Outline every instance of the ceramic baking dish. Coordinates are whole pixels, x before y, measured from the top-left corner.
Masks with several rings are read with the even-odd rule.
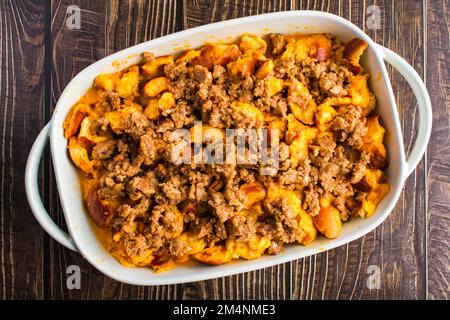
[[[316,254],[350,242],[370,232],[385,220],[396,204],[405,180],[415,168],[425,151],[430,136],[432,117],[430,100],[425,86],[419,76],[409,64],[395,53],[375,43],[362,30],[343,18],[327,13],[311,11],[290,11],[253,16],[211,24],[187,30],[139,44],[111,55],[91,65],[78,74],[66,87],[57,104],[51,122],[42,130],[32,148],[27,162],[25,182],[28,200],[35,217],[41,225],[56,241],[69,248],[79,252],[96,268],[110,277],[123,282],[138,285],[161,285],[197,281],[246,272],[283,263]],[[369,46],[362,58],[362,63],[370,73],[370,85],[377,98],[377,112],[380,116],[387,131],[385,142],[387,146],[389,165],[387,173],[390,190],[388,194],[378,206],[373,216],[367,219],[355,219],[344,224],[341,236],[333,241],[320,237],[307,247],[297,245],[287,246],[284,251],[275,256],[264,256],[258,259],[249,261],[242,260],[219,266],[208,266],[192,263],[179,266],[168,272],[157,274],[146,268],[126,268],[105,251],[94,232],[83,204],[77,170],[70,160],[66,149],[67,143],[63,131],[63,122],[70,108],[91,86],[95,77],[99,74],[116,71],[118,60],[121,68],[137,63],[142,52],[151,50],[156,56],[176,53],[180,48],[197,47],[206,42],[217,41],[230,41],[244,32],[260,35],[276,32],[286,34],[298,32],[309,33],[332,33],[345,42],[357,36],[367,42]],[[395,67],[408,81],[417,99],[420,118],[417,137],[407,160],[405,155],[397,108],[385,65],[385,61]],[[40,159],[49,137],[50,139],[51,151],[59,194],[69,234],[60,229],[51,219],[43,206],[39,193],[37,180]]]

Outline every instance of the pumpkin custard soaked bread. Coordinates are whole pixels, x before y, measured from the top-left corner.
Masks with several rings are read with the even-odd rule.
[[[142,62],[115,73],[98,75],[92,87],[69,112],[64,125],[70,157],[80,170],[84,199],[87,210],[100,231],[99,236],[109,252],[124,265],[149,267],[159,272],[192,259],[213,265],[223,264],[239,258],[254,259],[264,254],[278,254],[285,244],[309,244],[320,234],[328,238],[338,238],[343,222],[353,218],[370,216],[389,189],[383,170],[386,165],[386,151],[383,141],[385,130],[380,124],[378,116],[373,114],[376,99],[368,86],[369,75],[358,62],[368,44],[357,38],[345,44],[329,34],[293,35],[271,34],[264,38],[243,34],[235,44],[207,44],[196,50],[188,50],[180,55],[155,57],[151,52],[142,53]],[[172,153],[176,145],[171,137],[177,129],[186,129],[191,133],[197,129],[201,120],[200,141],[196,137],[186,148],[217,143],[207,137],[223,138],[227,129],[265,129],[271,135],[277,134],[279,169],[263,175],[261,163],[228,163],[217,164],[173,161]]]

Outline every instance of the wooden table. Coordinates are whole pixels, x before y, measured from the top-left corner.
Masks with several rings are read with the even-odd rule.
[[[429,299],[448,298],[449,292],[450,143],[449,70],[449,4],[447,0],[433,1],[371,1],[227,1],[89,1],[85,0],[23,1],[1,0],[0,31],[0,86],[1,188],[0,211],[1,244],[0,299],[126,299],[130,298],[149,299]],[[74,75],[90,64],[114,52],[141,42],[185,29],[217,21],[267,12],[299,9],[329,11],[350,20],[361,28],[378,43],[390,48],[405,58],[425,80],[433,103],[433,131],[426,155],[406,183],[395,209],[384,223],[366,236],[336,249],[293,262],[240,275],[207,281],[179,285],[144,287],[125,285],[104,276],[78,254],[64,248],[45,234],[33,217],[26,200],[23,181],[26,158],[36,136],[50,117],[61,92]],[[415,98],[405,80],[397,73],[389,70],[403,128],[405,148],[409,150],[414,140],[418,118]],[[58,224],[64,225],[49,154],[46,152],[40,173],[40,184],[45,205]],[[82,271],[81,289],[69,290],[66,285],[68,265],[78,265]],[[70,30],[65,22],[71,15],[68,5],[78,5],[81,10],[81,29]],[[372,270],[370,266],[379,267],[381,277],[380,289],[368,290],[367,281]],[[374,13],[367,7],[374,4],[380,8],[381,22],[378,28],[367,28],[366,20]]]

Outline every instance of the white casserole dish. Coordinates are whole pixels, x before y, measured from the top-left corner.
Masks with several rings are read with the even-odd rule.
[[[408,63],[392,51],[376,44],[360,29],[345,19],[328,13],[309,11],[290,11],[253,16],[211,24],[187,30],[139,44],[111,55],[91,65],[78,74],[68,85],[60,97],[51,120],[37,137],[28,159],[25,179],[27,196],[34,215],[43,228],[56,240],[66,247],[79,252],[96,268],[110,277],[122,282],[139,285],[157,285],[181,283],[208,279],[246,272],[283,263],[308,256],[343,245],[360,237],[371,231],[384,221],[395,206],[406,178],[415,168],[424,153],[430,136],[432,115],[430,100],[425,86],[419,76]],[[319,238],[307,247],[296,245],[286,247],[283,252],[275,256],[264,256],[258,259],[249,261],[238,261],[219,266],[207,266],[199,264],[190,264],[179,266],[168,272],[157,274],[146,268],[126,268],[104,250],[93,230],[90,219],[84,207],[80,189],[77,169],[72,163],[66,150],[67,142],[63,133],[63,122],[70,108],[91,87],[93,80],[98,74],[116,71],[117,60],[121,62],[120,68],[137,63],[142,52],[151,51],[157,56],[175,53],[178,48],[188,45],[193,48],[208,42],[235,38],[245,32],[260,35],[275,32],[286,34],[295,32],[312,33],[332,33],[345,42],[356,36],[367,42],[369,46],[362,58],[362,63],[371,74],[370,85],[377,98],[377,110],[387,131],[385,141],[387,146],[389,165],[387,173],[390,190],[388,194],[378,206],[372,217],[367,219],[356,219],[344,224],[341,236],[334,240]],[[397,109],[384,61],[394,66],[406,79],[412,88],[417,99],[420,117],[419,128],[416,141],[408,159],[406,159]],[[54,168],[60,198],[70,236],[61,229],[51,219],[42,204],[39,194],[37,176],[40,158],[49,137]]]

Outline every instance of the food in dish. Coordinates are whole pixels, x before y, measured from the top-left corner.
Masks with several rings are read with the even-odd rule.
[[[141,63],[111,74],[103,74],[96,77],[93,86],[68,113],[64,126],[70,156],[74,164],[80,169],[85,205],[108,251],[124,265],[150,267],[157,271],[165,271],[177,264],[193,259],[212,265],[227,263],[235,259],[256,259],[265,253],[278,254],[286,244],[309,244],[320,234],[328,238],[338,238],[343,223],[351,218],[370,216],[389,189],[383,170],[386,166],[386,150],[383,141],[385,131],[374,111],[376,99],[368,86],[369,75],[358,62],[368,44],[356,38],[345,44],[328,34],[292,35],[269,34],[266,38],[245,34],[234,44],[206,44],[199,49],[186,51],[179,55],[156,57],[148,52],[143,53]],[[194,160],[196,155],[203,155],[210,147],[236,159],[237,149],[227,149],[228,128],[267,133],[269,154],[277,154],[277,168],[263,172],[269,166],[258,158],[245,162],[208,163]],[[188,133],[189,143],[184,146],[180,155],[191,154],[190,161],[180,163],[172,156],[180,144],[173,134],[182,128]],[[249,145],[244,147],[245,155],[251,153]]]

